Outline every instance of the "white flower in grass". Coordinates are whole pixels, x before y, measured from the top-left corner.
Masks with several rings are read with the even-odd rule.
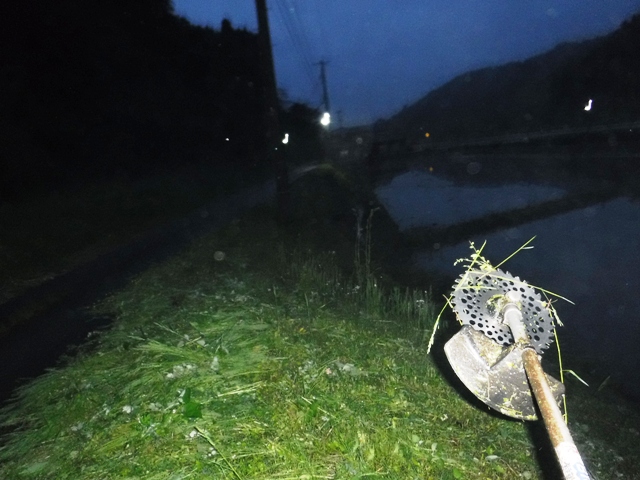
[[[83,428],[84,424],[81,422],[78,423],[70,427],[71,430],[75,432],[79,431]]]
[[[349,374],[352,376],[357,376],[361,374],[362,373],[359,368],[354,365],[355,364],[347,363],[343,363],[339,361],[336,361],[336,365],[339,369],[341,372]]]
[[[198,434],[197,429],[196,431],[195,429],[191,431],[188,436],[190,439],[194,439]]]
[[[233,302],[238,303],[246,303],[249,299],[250,297],[246,295],[237,294],[232,300]]]
[[[344,372],[348,373],[352,375],[357,375],[358,373],[358,369],[354,365],[350,363],[348,363],[340,365],[340,369]]]
[[[218,356],[214,356],[214,357],[211,363],[211,369],[215,372],[217,373],[218,372],[220,367],[219,365],[219,361]]]
[[[132,412],[134,408],[130,405],[124,405],[122,409],[123,412],[128,414],[132,413]]]

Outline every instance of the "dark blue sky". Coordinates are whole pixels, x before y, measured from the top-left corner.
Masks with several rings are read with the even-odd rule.
[[[621,22],[640,11],[640,0],[291,0],[267,0],[269,11],[278,85],[287,92],[289,99],[320,106],[322,98],[317,61],[328,60],[327,73],[331,108],[335,118],[338,110],[342,111],[344,125],[366,124],[391,115],[457,75],[472,69],[524,59],[547,50],[564,41],[580,40],[607,33],[617,28]],[[175,11],[195,24],[211,26],[219,30],[222,18],[229,18],[234,26],[257,30],[257,24],[254,0],[174,0]]]

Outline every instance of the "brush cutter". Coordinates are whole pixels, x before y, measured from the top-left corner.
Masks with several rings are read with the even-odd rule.
[[[537,404],[566,480],[589,480],[589,476],[559,408],[564,392],[564,385],[543,371],[539,358],[553,341],[555,325],[548,304],[542,301],[538,293],[527,283],[500,270],[468,270],[460,278],[454,287],[451,303],[456,314],[463,327],[445,344],[445,353],[455,373],[470,391],[487,405],[505,415],[521,420],[538,420]]]

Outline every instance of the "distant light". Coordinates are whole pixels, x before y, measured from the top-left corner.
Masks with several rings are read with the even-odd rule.
[[[287,133],[285,133],[285,135],[283,139],[282,138],[282,143],[284,144],[288,144],[289,140],[289,134]]]
[[[428,132],[426,132],[425,135],[426,138],[429,138],[430,137],[430,133]]]
[[[229,140],[228,136],[226,139],[225,137],[225,141],[229,141]]]
[[[322,117],[320,121],[320,123],[324,126],[328,126],[330,123],[330,114],[327,112],[325,112]]]
[[[588,103],[584,108],[585,111],[590,111],[592,108],[592,99],[590,99],[589,98]]]

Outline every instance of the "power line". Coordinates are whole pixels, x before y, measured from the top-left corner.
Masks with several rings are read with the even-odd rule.
[[[303,63],[303,67],[312,87],[312,91],[318,87],[318,80],[313,73],[313,68],[309,52],[312,50],[309,42],[299,25],[301,24],[299,17],[291,13],[297,11],[291,6],[285,6],[282,2],[288,0],[276,0],[281,17],[286,28],[292,43]]]
[[[300,32],[297,29],[292,20],[287,8],[283,5],[281,0],[277,0],[276,3],[280,12],[281,17],[294,47],[303,61],[306,72],[310,79],[312,79],[311,70],[309,67],[309,62],[301,40]]]
[[[298,14],[298,10],[294,8],[292,4],[292,0],[283,0],[288,3],[289,7],[288,11],[290,14],[293,21],[299,28],[296,29],[298,33],[298,37],[301,42],[302,47],[304,52],[308,53],[305,58],[308,65],[311,66],[310,58],[317,58],[313,49],[308,39],[308,36],[304,33],[308,30],[305,29],[300,17]]]

